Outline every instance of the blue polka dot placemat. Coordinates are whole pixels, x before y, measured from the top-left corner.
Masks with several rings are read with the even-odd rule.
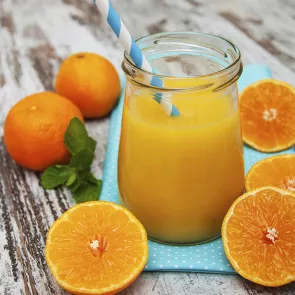
[[[173,246],[160,244],[149,240],[149,259],[144,271],[186,271],[218,273],[226,273],[231,274],[235,272],[229,263],[225,255],[221,238],[215,240],[201,245],[191,246]],[[121,124],[121,119],[123,104],[123,93],[118,104],[111,116],[107,150],[104,164],[103,179],[103,186],[101,194],[101,199],[119,203],[118,187],[117,180],[117,163]],[[240,92],[245,87],[250,84],[261,79],[271,77],[270,71],[268,67],[261,65],[247,65],[238,83]],[[245,146],[244,154],[245,162],[245,173],[256,162],[264,158],[271,156],[270,154],[261,153]],[[293,153],[292,149],[282,152],[285,153]],[[122,77],[122,84],[125,85],[125,79]]]

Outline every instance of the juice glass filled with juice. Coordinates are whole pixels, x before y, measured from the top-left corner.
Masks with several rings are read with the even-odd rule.
[[[147,231],[149,238],[161,242],[175,244],[191,244],[204,242],[220,236],[222,220],[233,201],[244,192],[243,148],[239,118],[237,81],[242,71],[240,52],[234,44],[220,37],[198,33],[184,32],[182,33],[162,33],[138,39],[137,43],[153,68],[154,73],[147,72],[136,67],[126,53],[122,66],[126,76],[126,85],[119,152],[118,169],[118,183],[122,202],[143,224]],[[176,107],[180,116],[171,116],[164,111],[163,101]],[[152,84],[155,79],[160,83]]]

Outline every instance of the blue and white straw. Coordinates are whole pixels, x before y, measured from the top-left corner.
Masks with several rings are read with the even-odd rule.
[[[152,68],[143,54],[135,42],[133,38],[122,21],[120,17],[113,7],[109,0],[93,0],[96,5],[100,11],[102,15],[108,23],[116,35],[119,40],[121,44],[129,55],[136,66],[144,70],[149,72],[153,72]],[[164,97],[161,93],[157,93],[154,98],[157,102],[161,104],[167,114],[171,116],[179,116],[180,114],[176,107],[172,104],[169,97]],[[158,77],[154,76],[151,81],[151,85],[156,86],[162,86],[162,81]]]

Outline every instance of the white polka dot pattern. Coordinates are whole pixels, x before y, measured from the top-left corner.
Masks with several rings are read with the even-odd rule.
[[[220,238],[205,244],[193,246],[174,246],[164,245],[149,241],[149,259],[145,269],[147,271],[163,271],[167,270],[208,272],[221,273],[233,273],[235,272],[229,263],[224,253],[221,239]],[[114,202],[118,202],[117,170],[117,159],[120,134],[121,117],[123,102],[122,96],[118,105],[112,113],[109,130],[109,135],[108,144],[104,167],[103,182],[103,187],[101,195],[101,199]],[[240,90],[251,82],[271,76],[268,67],[252,65],[246,67],[239,83]],[[258,161],[271,155],[265,154],[256,151],[246,146],[244,151],[245,165],[245,171],[248,171],[253,164]],[[126,82],[122,77],[122,86]],[[286,153],[291,152],[291,150],[283,152]]]

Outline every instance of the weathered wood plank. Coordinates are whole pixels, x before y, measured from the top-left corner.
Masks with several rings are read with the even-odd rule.
[[[45,90],[53,90],[54,78],[62,59],[73,52],[82,51],[92,51],[102,54],[110,59],[119,71],[123,52],[112,32],[105,24],[90,0],[54,0],[50,1],[28,0],[0,0],[0,137],[3,132],[2,128],[6,114],[14,103],[28,94]],[[135,38],[145,35],[162,31],[183,30],[200,31],[218,34],[230,39],[239,46],[243,54],[244,62],[265,63],[270,65],[276,77],[289,82],[295,82],[294,37],[295,8],[293,0],[249,1],[223,0],[188,0],[184,1],[162,0],[128,0],[122,1],[114,0],[113,4],[121,14],[126,24],[131,30]],[[0,294],[11,295],[26,294],[68,294],[56,284],[47,268],[43,252],[47,230],[55,219],[74,203],[67,190],[45,191],[39,186],[39,174],[25,170],[14,163],[7,154],[1,140],[0,147]],[[121,293],[125,295],[170,294],[295,294],[295,285],[291,284],[277,289],[265,288],[246,281],[237,276],[214,275],[190,273],[145,273],[130,287]],[[87,122],[87,127],[92,136],[98,140],[94,170],[96,176],[101,176],[107,139],[108,119]]]
[[[295,33],[293,29],[294,25],[294,1],[273,1],[270,6],[269,1],[260,1],[250,0],[242,2],[229,0],[220,2],[215,0],[210,2],[210,7],[220,15],[233,24],[250,38],[262,47],[268,52],[282,61],[282,63],[293,70],[295,70],[295,54],[294,50],[295,42]]]

